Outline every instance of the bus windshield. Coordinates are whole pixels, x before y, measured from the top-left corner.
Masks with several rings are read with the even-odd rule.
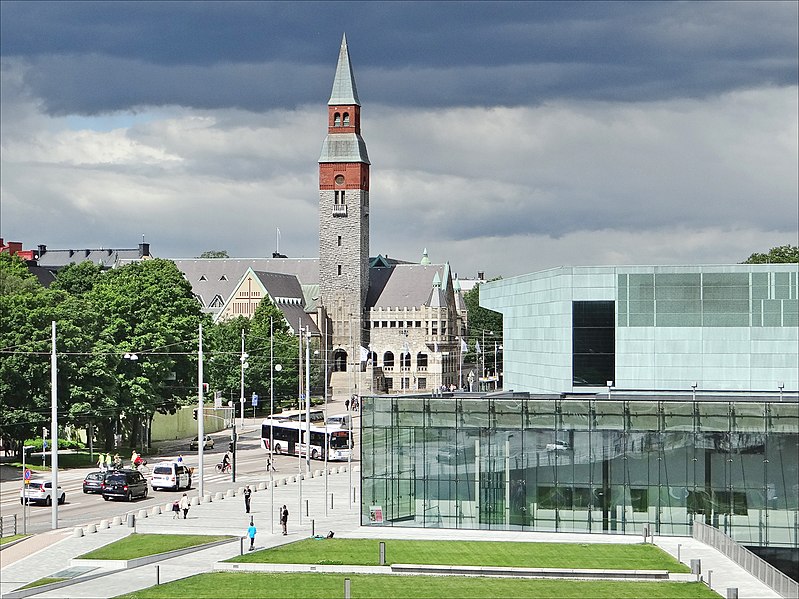
[[[333,431],[330,435],[330,449],[345,449],[349,448],[349,431],[342,431]]]

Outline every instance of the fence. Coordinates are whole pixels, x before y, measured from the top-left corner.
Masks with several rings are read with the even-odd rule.
[[[719,530],[694,519],[692,533],[693,538],[716,549],[776,592],[782,597],[789,598],[799,597],[799,584],[770,564],[747,549]]]
[[[0,537],[11,536],[18,534],[17,515],[15,514],[12,515],[4,516],[0,516]]]

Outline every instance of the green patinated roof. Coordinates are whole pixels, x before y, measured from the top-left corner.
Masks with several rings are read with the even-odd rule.
[[[342,40],[336,72],[330,99],[328,105],[360,105],[355,81],[348,52],[346,36],[344,33]]]

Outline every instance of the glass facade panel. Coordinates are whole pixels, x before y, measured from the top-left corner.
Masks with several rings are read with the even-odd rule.
[[[695,517],[716,527],[745,544],[796,547],[799,516],[799,415],[796,402],[676,400],[642,398],[613,400],[490,396],[478,398],[366,398],[362,406],[362,523],[370,526],[370,507],[381,506],[385,515],[383,526],[437,527],[473,529],[566,531],[640,535],[644,525],[660,535],[689,535]]]

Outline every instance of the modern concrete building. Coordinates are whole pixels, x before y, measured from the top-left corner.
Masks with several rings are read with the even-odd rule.
[[[771,392],[799,390],[799,264],[760,264],[756,265],[565,267],[487,283],[481,289],[481,305],[504,314],[504,388],[535,393],[603,392],[610,381],[614,389],[652,391],[704,391]]]

